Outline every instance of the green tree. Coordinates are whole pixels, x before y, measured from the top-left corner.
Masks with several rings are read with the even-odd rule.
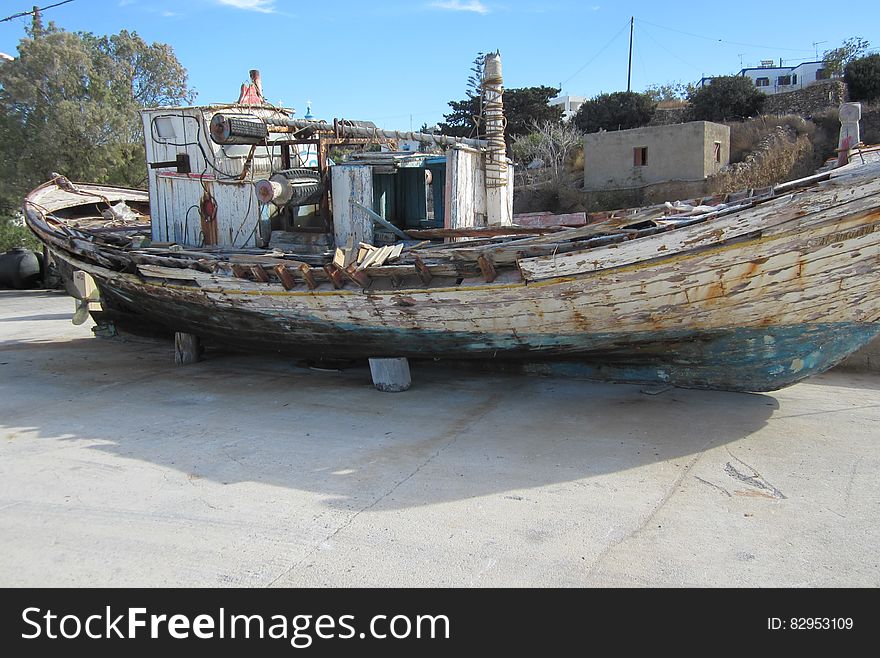
[[[44,28],[38,16],[18,47],[18,58],[0,65],[0,216],[14,215],[25,193],[57,171],[71,179],[141,187],[147,178],[139,108],[159,104],[176,104],[193,100],[194,94],[187,86],[187,73],[166,44],[148,44],[135,33],[124,31],[111,36],[66,32],[51,24]]]
[[[842,75],[848,63],[854,60],[864,53],[870,45],[868,41],[858,37],[853,37],[844,41],[842,45],[837,48],[827,51],[823,55],[823,66],[827,74],[832,75]]]
[[[505,90],[503,97],[505,116],[507,120],[505,135],[509,143],[512,138],[531,132],[535,123],[558,122],[562,117],[562,107],[552,106],[548,102],[558,94],[557,88],[543,86],[516,88]],[[448,102],[453,111],[443,116],[446,121],[439,124],[441,133],[448,135],[467,137],[480,136],[484,134],[484,126],[482,117],[480,96],[471,96],[462,100]]]
[[[697,89],[690,94],[688,99],[691,106],[691,114],[695,120],[720,121],[743,119],[759,114],[767,97],[756,89],[751,79],[743,76],[720,76],[712,79],[711,84]]]
[[[585,102],[573,118],[575,125],[585,133],[592,133],[601,130],[621,130],[635,128],[647,125],[650,121],[656,109],[656,104],[648,94],[632,92],[616,92],[608,94],[601,94]]]
[[[652,99],[655,103],[686,100],[689,95],[695,90],[695,86],[691,83],[673,82],[663,84],[653,85],[646,88],[644,93]]]
[[[880,53],[855,59],[846,64],[844,79],[848,88],[850,99],[854,101],[873,101],[880,100]]]

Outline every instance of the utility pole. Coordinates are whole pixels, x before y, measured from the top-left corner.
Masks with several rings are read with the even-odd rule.
[[[629,53],[628,73],[627,80],[627,93],[631,92],[631,81],[632,59],[633,37],[634,19],[631,15],[630,30]]]

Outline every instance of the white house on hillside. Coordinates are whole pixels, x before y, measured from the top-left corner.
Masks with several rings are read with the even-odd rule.
[[[795,66],[776,66],[772,60],[765,60],[759,67],[743,68],[736,75],[750,78],[757,89],[769,95],[797,90],[829,78],[822,61],[804,62]],[[711,84],[712,77],[704,77],[699,82],[697,86],[703,87]]]
[[[566,96],[559,96],[549,101],[549,105],[554,106],[562,106],[563,112],[563,119],[567,121],[576,114],[583,103],[586,102],[587,98],[582,96],[564,95]]]

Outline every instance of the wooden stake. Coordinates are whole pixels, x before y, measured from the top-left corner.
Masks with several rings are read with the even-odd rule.
[[[372,281],[371,277],[363,271],[359,271],[356,265],[353,263],[342,271],[350,280],[360,287],[364,289],[368,288]]]
[[[433,277],[428,268],[418,256],[414,256],[414,263],[419,276],[421,279],[424,285],[428,285]]]
[[[256,280],[263,283],[268,283],[270,279],[267,273],[262,265],[257,264],[252,266],[251,267],[251,272]]]
[[[309,265],[303,263],[299,269],[309,289],[310,290],[314,290],[317,286],[314,276]]]
[[[287,290],[292,290],[296,285],[296,279],[286,265],[280,264],[275,266],[274,270],[286,291]]]
[[[236,278],[249,279],[250,270],[239,264],[233,263],[231,266],[231,270]]]
[[[175,332],[175,365],[186,365],[195,363],[201,360],[201,347],[200,340],[197,335],[181,332]]]
[[[345,280],[345,276],[334,263],[323,265],[322,267],[335,288],[340,289],[344,286]]]
[[[481,254],[478,258],[478,264],[485,280],[489,283],[493,282],[497,277],[497,272],[491,259],[491,258],[484,254]]]

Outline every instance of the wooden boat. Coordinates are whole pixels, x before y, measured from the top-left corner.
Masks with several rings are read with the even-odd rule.
[[[535,237],[507,236],[408,248],[393,265],[369,266],[353,272],[305,263],[290,254],[265,255],[252,250],[192,250],[170,247],[138,248],[131,236],[143,230],[142,225],[88,226],[98,207],[133,198],[133,191],[49,182],[30,193],[25,206],[27,223],[59,260],[94,277],[104,307],[143,317],[177,331],[257,349],[314,357],[405,357],[560,360],[590,368],[595,376],[620,381],[665,382],[681,386],[760,391],[778,389],[830,368],[880,333],[880,150],[865,150],[848,165],[703,214],[682,218],[661,207]]]
[[[731,390],[766,391],[786,386],[834,366],[880,333],[880,149],[860,149],[845,166],[757,193],[729,195],[684,207],[666,205],[608,214],[579,227],[518,227],[511,224],[503,163],[493,159],[493,144],[452,145],[436,174],[445,177],[443,229],[392,224],[377,212],[381,176],[396,176],[395,185],[414,180],[439,163],[437,157],[370,153],[358,162],[328,168],[324,177],[325,193],[312,217],[324,222],[331,201],[335,248],[313,243],[284,246],[262,230],[272,227],[263,203],[252,203],[253,176],[264,176],[255,189],[288,198],[287,182],[268,176],[275,168],[290,172],[290,133],[308,130],[307,140],[326,155],[327,139],[336,144],[369,129],[355,124],[293,122],[267,108],[261,116],[266,154],[261,163],[247,140],[255,125],[239,126],[247,157],[234,166],[218,151],[209,163],[207,132],[241,116],[245,109],[211,107],[176,114],[166,109],[144,113],[149,157],[179,171],[164,174],[151,170],[150,225],[143,192],[71,183],[60,176],[32,191],[25,203],[26,222],[68,272],[85,272],[93,279],[108,317],[138,317],[183,335],[316,359],[391,357],[555,362],[601,379]],[[239,215],[246,219],[243,242],[222,239]],[[139,213],[124,221],[108,210],[123,201]],[[266,139],[271,125],[287,136],[278,150]],[[474,187],[475,172],[485,174],[485,190]],[[225,198],[238,214],[222,218]],[[201,222],[201,244],[187,236]],[[177,141],[188,125],[193,144]]]

